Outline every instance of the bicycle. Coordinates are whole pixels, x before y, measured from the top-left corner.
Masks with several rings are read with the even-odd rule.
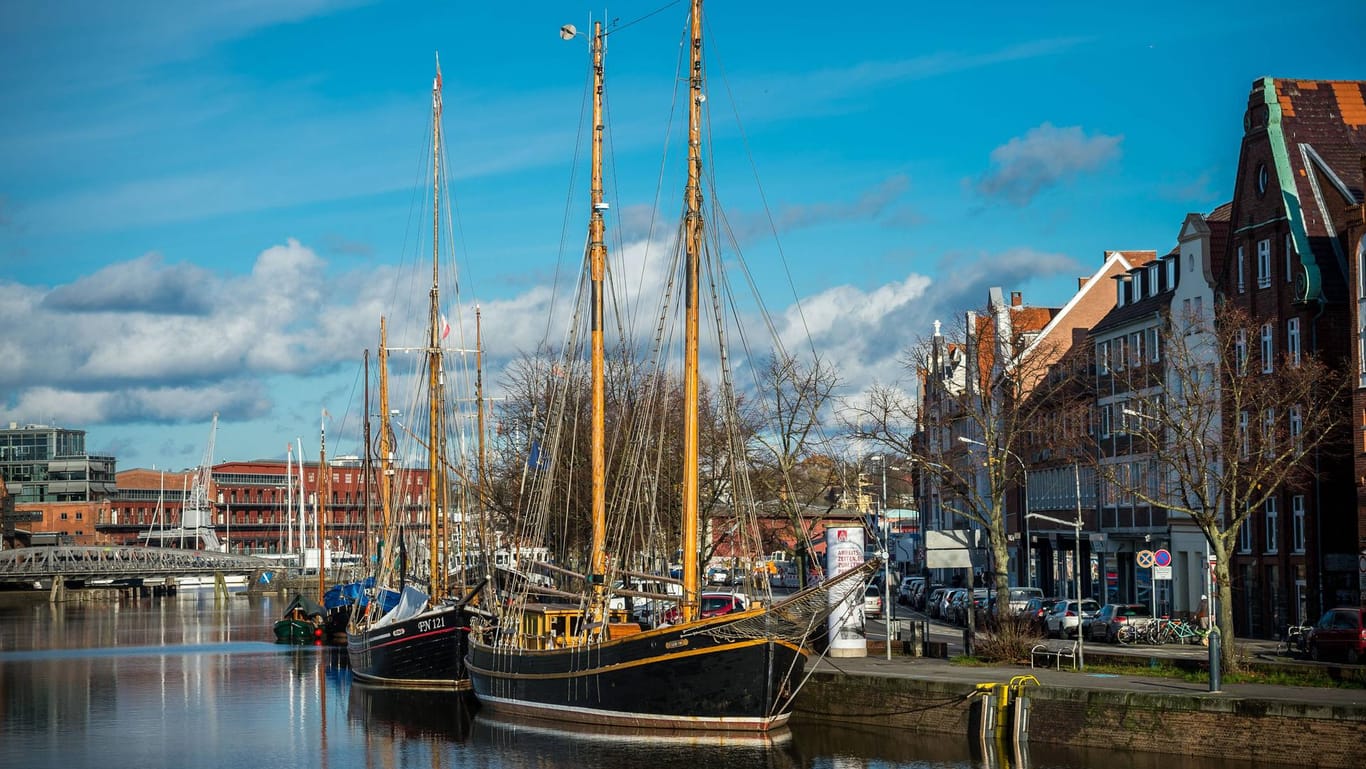
[[[1299,625],[1288,625],[1281,637],[1277,650],[1277,654],[1283,656],[1293,656],[1307,653],[1307,643],[1309,632],[1313,626]]]
[[[1177,643],[1184,644],[1188,641],[1194,644],[1201,644],[1207,632],[1200,628],[1196,627],[1180,619],[1176,619],[1169,622],[1173,637]]]

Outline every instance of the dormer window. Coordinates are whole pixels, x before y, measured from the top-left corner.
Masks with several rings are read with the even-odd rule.
[[[1158,263],[1154,262],[1147,268],[1148,276],[1148,296],[1154,296],[1158,293],[1159,287],[1159,276]]]

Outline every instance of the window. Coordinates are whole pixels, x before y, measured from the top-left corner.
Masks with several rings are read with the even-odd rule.
[[[1271,284],[1271,243],[1270,239],[1264,239],[1257,242],[1257,280],[1258,288],[1268,288]]]
[[[1125,336],[1120,336],[1113,340],[1114,350],[1114,354],[1112,363],[1115,370],[1120,371],[1124,370],[1128,358],[1127,341]]]
[[[1113,412],[1113,407],[1109,404],[1105,404],[1100,407],[1099,417],[1100,423],[1100,433],[1101,437],[1108,437],[1111,433],[1111,424]]]
[[[1203,323],[1203,298],[1197,295],[1193,300],[1193,305],[1194,321]]]
[[[1159,266],[1157,262],[1153,262],[1147,269],[1148,276],[1147,277],[1148,296],[1155,296],[1159,290]]]
[[[1295,495],[1292,499],[1292,550],[1296,553],[1305,553],[1305,499],[1303,495]]]
[[[1294,269],[1293,267],[1294,255],[1293,240],[1291,234],[1287,232],[1284,239],[1285,279],[1287,283],[1293,282]]]
[[[1238,550],[1241,553],[1250,553],[1252,550],[1252,534],[1250,520],[1245,520],[1242,526],[1239,527]]]
[[[1182,304],[1182,315],[1181,320],[1186,333],[1190,333],[1193,318],[1192,311],[1192,300],[1189,298],[1184,298]]]
[[[1300,326],[1300,320],[1297,316],[1287,319],[1287,352],[1291,365],[1298,366],[1301,361]]]
[[[1237,250],[1236,263],[1236,286],[1239,293],[1245,292],[1245,252],[1243,246],[1239,246]]]
[[[1273,457],[1275,450],[1275,443],[1276,417],[1274,408],[1269,408],[1264,411],[1263,430],[1263,438],[1264,452],[1267,457]]]
[[[1240,411],[1238,419],[1238,433],[1240,449],[1240,457],[1246,459],[1250,453],[1248,429],[1249,420],[1247,411]]]
[[[1140,331],[1132,334],[1130,338],[1131,355],[1132,365],[1139,366],[1144,362],[1143,353],[1144,332]]]
[[[1235,340],[1235,365],[1236,373],[1241,376],[1246,374],[1247,364],[1247,352],[1246,329],[1240,329],[1236,331]]]
[[[1097,370],[1100,375],[1104,375],[1109,373],[1109,341],[1102,341],[1097,344],[1096,360]]]
[[[1148,346],[1151,362],[1156,363],[1161,360],[1161,330],[1158,326],[1147,329],[1148,337]]]
[[[1273,326],[1269,323],[1262,325],[1261,332],[1261,343],[1260,347],[1261,355],[1261,369],[1262,373],[1271,373],[1273,369],[1274,343],[1274,335]]]
[[[1303,449],[1301,438],[1303,427],[1301,406],[1296,405],[1290,407],[1288,416],[1289,422],[1289,437],[1296,449],[1301,450]]]
[[[1265,506],[1265,553],[1278,553],[1278,523],[1277,498],[1273,496],[1267,499]]]

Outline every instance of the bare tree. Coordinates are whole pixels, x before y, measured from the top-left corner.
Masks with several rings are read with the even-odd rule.
[[[828,406],[840,384],[838,372],[817,356],[808,364],[787,353],[774,353],[762,368],[759,380],[760,395],[755,404],[758,429],[755,434],[756,446],[751,458],[755,496],[762,504],[775,506],[788,521],[796,544],[799,580],[805,580],[810,558],[804,546],[808,538],[804,512],[823,503],[827,511],[835,502],[827,498],[833,485],[841,484],[839,464],[829,456],[829,439],[825,432]]]
[[[1024,488],[1025,462],[1021,457],[1043,410],[1057,407],[1047,391],[1068,392],[1072,369],[1055,365],[1067,349],[1052,339],[1039,336],[1040,325],[1014,321],[1008,307],[993,305],[984,313],[968,312],[950,339],[937,331],[906,350],[905,366],[914,376],[918,399],[897,385],[873,387],[862,403],[847,405],[844,417],[853,434],[908,457],[921,479],[922,519],[952,529],[971,523],[985,532],[997,610],[1004,613],[1009,604],[1007,494]]]
[[[1223,640],[1221,662],[1228,667],[1235,663],[1230,560],[1241,530],[1254,512],[1262,510],[1269,499],[1283,490],[1303,488],[1313,480],[1312,456],[1340,449],[1345,379],[1317,356],[1305,353],[1265,356],[1258,343],[1265,322],[1230,304],[1221,303],[1213,318],[1186,317],[1169,324],[1163,339],[1163,373],[1156,378],[1145,368],[1130,372],[1129,398],[1116,415],[1130,439],[1129,456],[1146,460],[1145,467],[1116,463],[1099,465],[1101,478],[1116,490],[1150,506],[1189,517],[1204,535],[1216,560],[1217,625]]]

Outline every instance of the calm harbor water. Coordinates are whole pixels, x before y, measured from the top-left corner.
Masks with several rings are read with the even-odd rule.
[[[342,650],[323,647],[284,647],[270,643],[272,623],[288,599],[237,595],[218,603],[208,591],[167,598],[55,604],[0,594],[0,767],[81,769],[318,767],[329,769],[408,767],[469,767],[481,769],[708,769],[904,767],[947,769],[978,767],[1145,769],[1229,769],[1246,764],[1185,760],[1178,756],[1033,748],[1021,757],[973,757],[968,740],[799,723],[767,740],[650,734],[625,737],[564,731],[556,726],[497,721],[454,693],[382,690],[353,683]]]

